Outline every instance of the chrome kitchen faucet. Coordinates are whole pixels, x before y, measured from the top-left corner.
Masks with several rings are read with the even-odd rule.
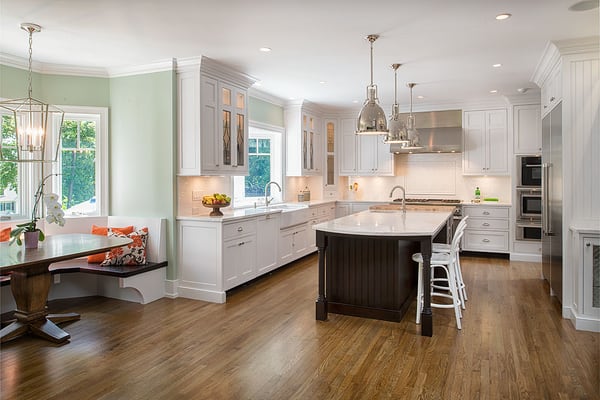
[[[402,210],[405,214],[406,212],[406,202],[405,191],[404,187],[400,185],[395,185],[391,190],[389,197],[392,198],[394,190],[397,189],[401,189],[402,191]]]
[[[265,186],[265,206],[268,207],[271,202],[273,199],[274,198],[269,199],[267,193],[267,191],[269,187],[271,184],[275,184],[279,190],[280,193],[282,191],[281,187],[278,183],[274,181],[269,181]]]

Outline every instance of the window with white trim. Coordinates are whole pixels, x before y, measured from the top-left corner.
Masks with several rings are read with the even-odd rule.
[[[248,150],[249,176],[244,176],[234,177],[234,203],[235,207],[251,206],[255,204],[261,204],[264,202],[265,186],[269,181],[275,181],[281,185],[283,173],[282,146],[282,132],[275,130],[276,128],[259,127],[251,122],[249,128]],[[270,189],[270,197],[274,197],[274,202],[280,202],[284,196],[273,184]]]

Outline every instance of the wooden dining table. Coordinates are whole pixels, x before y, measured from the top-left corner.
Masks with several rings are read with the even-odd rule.
[[[10,284],[17,308],[14,313],[15,320],[0,331],[0,342],[5,342],[28,333],[38,336],[55,343],[64,343],[70,339],[70,335],[59,327],[59,323],[80,319],[80,315],[76,313],[58,314],[49,314],[47,306],[48,296],[52,281],[49,266],[53,263],[85,256],[105,251],[131,243],[132,239],[86,234],[61,234],[49,236],[35,249],[27,249],[22,246],[11,245],[7,242],[0,243],[0,274],[10,274]]]

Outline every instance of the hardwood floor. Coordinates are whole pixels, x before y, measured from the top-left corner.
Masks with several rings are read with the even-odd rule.
[[[312,255],[228,295],[228,303],[221,305],[183,299],[164,299],[145,305],[98,297],[66,300],[50,303],[51,312],[80,312],[82,320],[61,325],[72,336],[70,343],[60,346],[32,337],[23,337],[1,345],[1,399],[423,399],[600,399],[600,334],[575,331],[570,322],[561,318],[558,304],[547,295],[548,287],[540,278],[540,265],[476,257],[462,257],[462,264],[469,297],[461,331],[457,331],[452,310],[434,309],[434,338],[421,337],[414,321],[415,301],[400,324],[331,314],[326,322],[315,321],[315,302],[317,291],[317,257]]]

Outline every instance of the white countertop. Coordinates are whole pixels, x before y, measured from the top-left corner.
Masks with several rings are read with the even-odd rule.
[[[330,203],[335,203],[335,200],[313,200],[315,201],[301,202],[292,202],[278,203],[274,204],[269,207],[264,207],[232,208],[228,207],[219,209],[223,214],[223,216],[210,216],[209,213],[213,210],[210,208],[202,207],[206,212],[201,215],[195,215],[191,216],[185,215],[177,216],[176,220],[189,220],[209,222],[226,222],[250,217],[275,213],[287,212],[299,209],[313,207]],[[286,205],[290,206],[290,208],[277,208]]]
[[[408,210],[404,213],[400,211],[396,212],[381,212],[368,210],[330,221],[324,222],[313,226],[313,229],[333,233],[374,236],[409,236],[428,235],[433,236],[445,225],[447,221],[453,214],[447,211],[414,211]]]

